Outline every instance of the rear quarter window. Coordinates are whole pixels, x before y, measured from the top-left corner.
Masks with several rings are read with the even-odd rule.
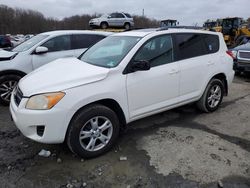
[[[219,37],[216,35],[205,34],[193,33],[179,33],[175,35],[176,46],[178,50],[178,60],[182,60],[184,59],[191,58],[204,55],[215,53],[219,50]]]

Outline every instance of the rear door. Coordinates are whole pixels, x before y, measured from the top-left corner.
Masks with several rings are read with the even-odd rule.
[[[48,41],[41,45],[48,48],[48,53],[38,54],[33,53],[32,58],[33,69],[35,69],[50,62],[59,58],[68,57],[72,57],[76,54],[74,54],[74,50],[71,49],[71,35],[60,35],[62,36],[57,36],[48,40]]]
[[[106,37],[102,35],[88,34],[73,34],[71,37],[71,46],[73,50],[74,48],[74,56],[78,57],[85,51],[90,47],[104,38]]]
[[[175,41],[178,51],[178,58],[180,65],[180,97],[182,97],[182,100],[192,99],[193,98],[199,96],[204,85],[207,81],[214,70],[215,64],[219,60],[217,54],[214,53],[218,51],[218,44],[216,40],[217,35],[212,36],[207,34],[191,33],[179,33],[175,35]]]

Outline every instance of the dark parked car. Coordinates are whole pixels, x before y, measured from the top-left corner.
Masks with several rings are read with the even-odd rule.
[[[0,35],[0,48],[7,48],[12,47],[11,41],[9,37],[4,35]]]
[[[250,42],[248,42],[248,43],[238,46],[232,49],[231,51],[234,58],[234,71],[235,69],[236,74],[240,74],[242,72],[246,72],[250,73]]]

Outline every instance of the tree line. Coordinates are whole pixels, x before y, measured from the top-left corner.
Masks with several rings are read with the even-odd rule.
[[[60,20],[53,18],[47,18],[41,13],[37,11],[17,8],[12,8],[5,5],[0,5],[0,34],[36,34],[47,31],[58,30],[67,30],[65,29],[81,30],[90,29],[88,24],[89,20],[100,15],[92,15],[86,14],[73,16],[64,18],[65,19]],[[140,28],[157,27],[160,25],[158,20],[148,18],[143,16],[133,15],[134,20],[136,27]]]

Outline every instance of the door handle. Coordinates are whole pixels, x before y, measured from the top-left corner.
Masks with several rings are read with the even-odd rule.
[[[175,74],[176,74],[180,71],[176,69],[173,69],[170,71],[169,72],[170,75]]]
[[[207,64],[208,66],[216,64],[213,62],[215,61],[208,61]]]

